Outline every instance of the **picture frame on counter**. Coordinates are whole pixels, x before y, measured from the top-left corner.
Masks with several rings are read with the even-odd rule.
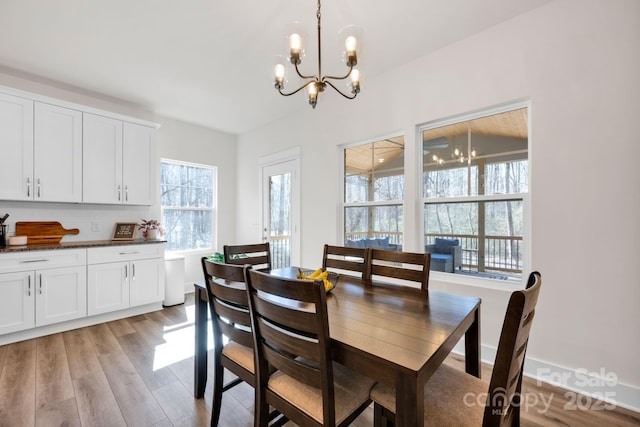
[[[133,240],[137,229],[138,223],[116,223],[115,226],[112,238],[112,240],[118,241],[125,240]]]

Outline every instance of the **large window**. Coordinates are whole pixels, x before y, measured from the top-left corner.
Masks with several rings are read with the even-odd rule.
[[[524,202],[525,196],[528,192],[528,109],[526,107],[490,114],[476,114],[473,118],[455,122],[429,124],[421,127],[423,166],[424,238],[425,250],[432,252],[432,269],[451,273],[470,274],[497,279],[520,278],[523,270]]]
[[[344,241],[346,246],[367,247],[374,247],[397,250],[402,249],[403,239],[404,157],[404,137],[398,136],[377,141],[344,148]]]
[[[166,247],[167,251],[213,249],[214,235],[215,184],[216,172],[215,167],[174,161],[163,159],[161,163],[161,196],[162,220],[167,233],[166,237],[167,241]]]

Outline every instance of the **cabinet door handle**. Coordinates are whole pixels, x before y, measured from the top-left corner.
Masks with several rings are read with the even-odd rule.
[[[125,201],[128,201],[128,185],[125,185]]]
[[[121,201],[121,185],[118,185],[117,189],[118,193],[118,201]]]
[[[119,255],[126,255],[135,254],[139,254],[139,251],[130,251],[128,252],[120,252]]]
[[[24,260],[19,262],[22,263],[31,263],[42,262],[46,262],[50,260],[48,259],[35,259],[33,260]]]
[[[126,264],[124,267],[125,271],[124,269],[125,273],[125,280],[129,279],[128,278],[128,267]]]
[[[30,177],[27,177],[27,196],[30,197],[31,183]]]
[[[37,198],[40,198],[41,196],[41,189],[40,178],[38,178],[37,181]]]
[[[31,296],[31,275],[29,275],[28,278],[28,286],[27,295],[30,296]]]
[[[132,280],[135,280],[136,273],[135,272],[135,264],[132,264]]]
[[[42,274],[40,274],[39,277],[39,294],[42,294]]]

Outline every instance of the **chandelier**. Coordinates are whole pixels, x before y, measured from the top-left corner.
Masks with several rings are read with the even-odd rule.
[[[343,54],[348,71],[342,76],[336,76],[322,75],[321,46],[321,1],[318,0],[317,11],[316,15],[317,19],[318,74],[314,75],[306,75],[301,73],[299,67],[305,52],[304,45],[305,41],[300,31],[293,31],[288,35],[289,49],[288,61],[294,66],[297,74],[305,82],[298,88],[291,92],[284,92],[286,69],[285,65],[286,61],[282,56],[275,65],[275,87],[282,96],[290,96],[306,88],[308,102],[314,108],[316,107],[318,94],[324,91],[327,85],[331,87],[347,99],[354,99],[360,91],[360,79],[359,70],[354,68],[357,64],[357,48],[360,32],[358,28],[353,26],[345,27],[340,33],[344,41],[344,50]],[[349,79],[350,94],[344,93],[334,85],[333,81]]]

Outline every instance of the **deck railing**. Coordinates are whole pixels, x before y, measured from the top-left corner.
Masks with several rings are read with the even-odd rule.
[[[271,236],[270,240],[271,258],[272,268],[279,268],[290,267],[291,235],[283,235],[281,236]]]
[[[431,233],[424,236],[425,245],[435,243],[435,238],[459,239],[461,245],[463,269],[469,271],[484,272],[491,271],[517,275],[523,272],[522,236],[499,236],[487,235],[482,238],[476,235],[454,234],[439,234]],[[345,240],[357,240],[367,238],[380,238],[389,237],[389,243],[402,245],[402,232],[375,232],[357,232],[345,233]]]

